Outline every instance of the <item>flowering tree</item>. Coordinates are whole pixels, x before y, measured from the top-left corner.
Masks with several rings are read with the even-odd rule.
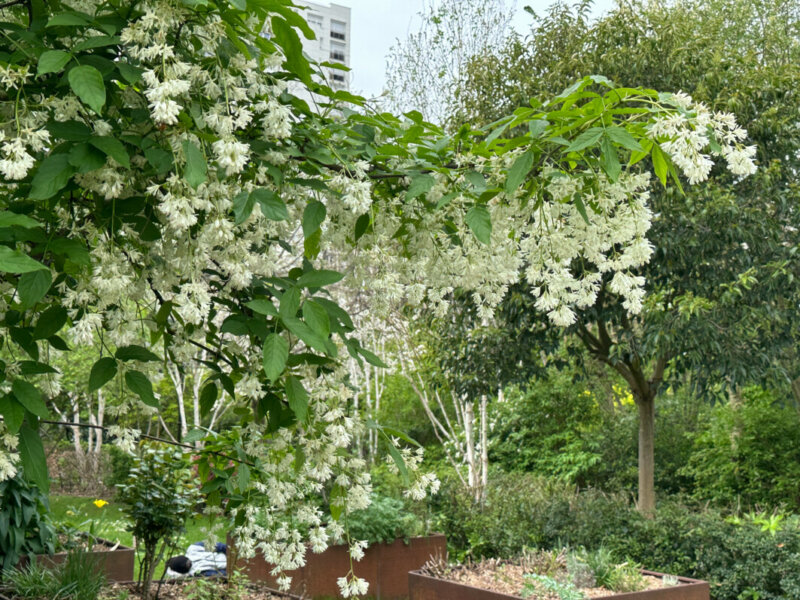
[[[347,450],[365,426],[349,408],[341,357],[345,353],[374,364],[381,361],[357,341],[350,316],[330,297],[329,287],[347,284],[342,273],[327,268],[327,256],[349,261],[348,279],[372,289],[377,311],[399,299],[447,310],[446,295],[456,286],[472,289],[474,301],[487,316],[522,271],[533,287],[537,305],[556,323],[572,323],[576,309],[593,304],[602,274],[608,273],[627,310],[640,309],[644,282],[629,271],[650,257],[647,157],[663,184],[681,168],[699,182],[709,171],[708,145],[741,175],[752,170],[742,131],[729,116],[700,110],[685,97],[615,86],[603,77],[586,77],[545,104],[525,107],[482,131],[464,127],[450,137],[412,112],[404,117],[356,112],[360,99],[315,83],[316,68],[302,56],[299,35],[314,36],[288,0],[150,0],[131,4],[114,0],[18,0],[2,4],[0,196],[0,298],[2,342],[13,359],[2,365],[0,478],[12,476],[18,463],[44,489],[48,482],[37,422],[48,415],[39,390],[42,378],[55,377],[50,357],[98,337],[102,345],[87,386],[124,385],[145,405],[159,408],[146,372],[148,363],[188,363],[202,348],[210,374],[201,390],[200,411],[210,408],[222,389],[235,401],[240,426],[207,435],[199,467],[210,502],[227,498],[243,555],[260,550],[279,572],[303,564],[306,530],[314,552],[346,535],[347,513],[368,505],[370,484],[364,461]],[[436,488],[435,477],[419,472],[420,452],[394,443],[397,434],[376,426],[414,498]],[[364,593],[366,584],[351,573],[340,580],[343,595]],[[291,93],[290,83],[314,91],[316,110]],[[334,520],[326,527],[315,499],[326,493]],[[130,446],[138,432],[119,430],[120,443]],[[363,545],[354,540],[350,554],[357,560]]]
[[[800,193],[796,185],[800,140],[795,123],[798,103],[800,6],[791,0],[770,0],[756,4],[743,0],[688,0],[667,4],[642,1],[620,3],[612,13],[592,23],[586,16],[587,2],[571,7],[557,5],[537,23],[528,38],[511,40],[499,54],[483,56],[470,66],[463,119],[489,123],[529,96],[543,96],[563,88],[578,73],[601,72],[612,78],[625,77],[652,87],[684,90],[714,111],[731,111],[739,122],[746,123],[762,170],[745,179],[718,167],[707,183],[682,195],[674,188],[653,187],[649,205],[657,216],[648,235],[656,250],[654,258],[635,272],[647,281],[649,295],[642,311],[635,315],[622,308],[610,277],[605,280],[596,302],[567,330],[554,333],[579,337],[588,354],[623,376],[636,401],[640,417],[639,507],[647,512],[655,506],[654,468],[655,406],[660,392],[670,384],[689,382],[696,391],[708,398],[727,386],[735,402],[737,388],[754,382],[782,388],[800,375],[800,363],[796,360],[800,263],[795,259],[800,239]],[[531,295],[524,292],[519,296],[531,333],[549,325],[537,315]],[[504,325],[517,326],[514,315]]]

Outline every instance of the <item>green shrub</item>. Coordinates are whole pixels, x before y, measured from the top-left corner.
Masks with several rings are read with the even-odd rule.
[[[53,541],[54,530],[47,515],[48,507],[47,497],[36,487],[27,482],[20,470],[13,479],[0,481],[0,572],[15,567],[23,556],[31,556],[37,554],[52,554],[54,550]]]
[[[706,428],[694,441],[694,450],[683,473],[695,479],[694,496],[700,500],[710,500],[722,506],[738,502],[747,506],[784,504],[794,509],[800,508],[800,416],[795,408],[779,404],[772,395],[758,388],[748,388],[743,395],[741,405],[735,407],[728,404],[717,406],[712,412]]]
[[[347,518],[347,525],[351,538],[357,540],[366,540],[369,544],[378,543],[389,543],[399,538],[407,540],[412,536],[425,534],[424,527],[413,513],[409,512],[402,501],[394,498],[373,494],[371,503],[368,508],[351,513]]]
[[[185,530],[185,525],[193,510],[199,496],[199,490],[188,464],[181,453],[170,449],[163,450],[153,447],[143,449],[141,457],[136,459],[126,482],[119,486],[118,498],[126,505],[125,511],[133,523],[130,529],[136,540],[137,546],[144,549],[139,576],[144,600],[148,600],[155,569],[167,550],[175,545],[177,539]]]
[[[701,510],[673,502],[661,503],[653,518],[644,518],[625,496],[606,494],[591,490],[579,491],[569,485],[555,484],[531,475],[493,473],[485,504],[477,504],[451,480],[445,479],[441,492],[433,500],[441,528],[447,533],[451,557],[460,560],[469,557],[512,557],[520,554],[525,547],[555,548],[584,546],[588,552],[605,547],[617,562],[639,563],[646,569],[709,580],[714,600],[740,600],[757,596],[761,600],[783,600],[800,596],[800,530],[797,519],[784,519],[782,529],[772,531],[751,520],[743,519],[737,525],[717,510]]]

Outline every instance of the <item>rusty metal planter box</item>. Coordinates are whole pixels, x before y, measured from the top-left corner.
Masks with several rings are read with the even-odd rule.
[[[463,584],[429,576],[413,570],[408,575],[409,582],[410,600],[522,600],[520,597],[478,588]],[[622,593],[604,597],[602,600],[709,600],[710,594],[709,584],[703,581],[679,577],[679,585],[638,592]],[[642,570],[642,574],[663,577],[664,574]]]
[[[370,582],[367,596],[382,600],[395,600],[409,597],[409,572],[420,568],[433,556],[446,556],[446,537],[439,534],[425,537],[412,538],[407,545],[402,539],[389,544],[374,544],[367,549],[362,560],[353,563],[355,574]],[[336,545],[319,554],[308,552],[306,556],[307,562],[304,567],[287,573],[292,579],[290,593],[312,598],[341,598],[336,580],[349,572],[350,562],[347,545]],[[235,567],[243,572],[252,581],[263,582],[272,587],[277,587],[276,578],[270,575],[271,566],[260,555],[252,559],[236,559]]]
[[[115,544],[107,540],[96,538],[96,543],[107,547],[109,550],[97,551],[92,551],[88,553],[97,562],[98,568],[102,570],[109,582],[123,582],[132,580],[134,572],[135,550],[118,544],[115,550],[110,550]],[[65,561],[67,556],[67,552],[62,552],[52,555],[35,555],[36,563],[46,566],[53,566],[61,564]],[[24,557],[19,566],[23,566],[28,562]]]

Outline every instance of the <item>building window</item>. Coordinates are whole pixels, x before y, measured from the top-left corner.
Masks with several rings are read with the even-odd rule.
[[[346,23],[339,21],[331,20],[331,33],[330,35],[332,39],[342,40],[346,40]]]
[[[335,42],[331,42],[330,47],[330,59],[341,62],[345,62],[346,58],[346,46],[343,44]]]
[[[319,15],[313,14],[308,14],[307,21],[310,27],[317,33],[321,33],[323,29],[323,17]]]
[[[345,76],[342,74],[336,73],[332,73],[332,78],[335,83],[338,83],[343,85],[345,82]]]

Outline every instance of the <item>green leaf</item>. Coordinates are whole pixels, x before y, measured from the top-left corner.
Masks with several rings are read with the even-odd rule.
[[[386,446],[389,453],[394,462],[397,467],[403,482],[407,484],[409,481],[409,477],[407,467],[403,458],[398,449],[394,445],[385,433],[384,435],[386,438]]]
[[[51,306],[40,315],[33,332],[34,339],[46,339],[56,334],[63,327],[67,320],[68,315],[66,309],[61,306]]]
[[[429,174],[420,174],[412,177],[406,196],[406,200],[410,200],[427,193],[435,184],[435,178]]]
[[[604,136],[601,142],[601,166],[611,182],[616,182],[621,172],[621,167],[618,154],[616,149],[609,138]]]
[[[540,137],[542,133],[546,130],[548,125],[550,124],[549,121],[541,119],[536,119],[528,122],[530,136],[535,138]]]
[[[322,287],[334,284],[340,281],[345,276],[338,272],[330,270],[312,270],[314,271],[309,271],[300,276],[297,282],[297,286],[312,288]]]
[[[472,207],[466,214],[465,221],[472,231],[477,239],[481,242],[488,245],[491,239],[492,226],[491,219],[488,209],[485,205],[480,204]]]
[[[629,150],[637,152],[641,152],[643,149],[641,145],[627,130],[617,126],[610,126],[605,131],[606,136],[616,143]]]
[[[110,46],[119,44],[120,40],[119,36],[103,35],[105,36],[93,36],[75,45],[73,49],[74,52],[81,52],[92,49]]]
[[[302,383],[297,377],[290,375],[286,379],[285,389],[289,406],[294,413],[300,423],[306,420],[308,409],[308,395]]]
[[[0,413],[3,417],[6,427],[11,434],[17,434],[24,420],[25,414],[25,408],[10,394],[0,397]]]
[[[564,151],[564,153],[575,152],[582,150],[598,142],[601,138],[604,132],[603,128],[597,127],[593,127],[579,135]]]
[[[136,84],[140,80],[144,70],[123,61],[124,60],[116,63],[117,68],[123,78],[131,84]]]
[[[236,195],[233,200],[233,205],[235,221],[236,225],[243,223],[251,214],[256,199],[248,192],[244,191]]]
[[[69,154],[52,154],[42,161],[33,177],[31,190],[29,194],[30,199],[41,200],[49,199],[66,186],[76,169],[69,163]]]
[[[19,431],[19,447],[21,463],[26,477],[30,479],[45,494],[49,492],[49,480],[45,455],[41,439],[38,433],[27,424],[23,424]]]
[[[283,65],[290,71],[298,76],[300,80],[308,84],[311,82],[311,71],[309,63],[303,55],[303,48],[302,43],[298,35],[288,22],[282,18],[276,16],[271,19],[272,31],[278,44],[282,49],[286,59]]]
[[[65,26],[84,26],[88,24],[89,20],[81,14],[73,12],[63,12],[55,15],[48,20],[46,27]]]
[[[151,407],[158,408],[159,404],[153,393],[152,385],[148,377],[141,372],[136,370],[125,372],[125,381],[128,388],[140,398],[142,402]]]
[[[204,416],[208,415],[211,411],[217,399],[219,392],[218,388],[214,382],[208,382],[204,387],[200,395],[200,400],[199,400],[201,415]]]
[[[117,361],[110,357],[102,357],[96,361],[92,367],[89,378],[88,389],[90,393],[102,388],[105,384],[116,376],[117,372]]]
[[[247,9],[246,0],[230,0],[231,5],[232,5],[239,10],[244,11],[248,10]]]
[[[28,216],[8,211],[0,211],[0,227],[5,227],[18,226],[29,229],[32,228],[40,227],[41,224]]]
[[[33,384],[21,379],[15,379],[12,385],[12,391],[17,400],[26,410],[40,418],[48,418],[50,414],[39,390]]]
[[[102,74],[94,67],[87,65],[83,65],[71,69],[68,74],[68,80],[71,88],[76,95],[99,115],[101,114],[106,101],[106,91]]]
[[[528,150],[516,159],[516,160],[509,170],[504,189],[507,194],[513,194],[526,178],[533,165],[534,155],[532,150]]]
[[[302,307],[303,319],[312,330],[323,338],[327,338],[330,334],[330,320],[326,309],[321,305],[311,300],[307,300]]]
[[[309,347],[315,349],[321,353],[326,354],[333,354],[335,351],[335,346],[332,346],[333,350],[327,344],[328,340],[320,335],[304,322],[296,318],[284,318],[283,322],[289,330],[292,333],[305,343]]]
[[[50,271],[41,269],[22,274],[19,279],[17,290],[22,307],[26,309],[32,307],[44,297],[52,284],[52,277]]]
[[[288,220],[288,212],[285,203],[270,190],[263,188],[259,188],[252,191],[250,194],[260,206],[263,215],[269,220],[278,221]]]
[[[372,352],[360,346],[357,351],[361,354],[368,363],[374,366],[381,368],[390,368],[382,359]]]
[[[144,362],[150,361],[157,362],[161,360],[159,356],[142,346],[138,345],[128,345],[117,349],[115,353],[116,358],[123,361],[136,360]]]
[[[123,144],[116,138],[108,136],[93,137],[88,141],[91,145],[97,148],[115,160],[117,163],[126,168],[130,168],[130,157]]]
[[[297,287],[291,287],[284,292],[281,298],[280,303],[279,313],[282,319],[295,318],[298,309],[299,309],[301,298],[301,290]]]
[[[303,229],[304,237],[308,238],[319,229],[326,216],[327,211],[325,205],[316,200],[311,200],[304,210],[302,225]]]
[[[287,340],[277,333],[272,333],[267,338],[264,344],[263,351],[263,364],[264,370],[268,378],[271,382],[275,382],[285,369],[289,354],[289,346]]]
[[[666,188],[666,183],[668,171],[668,159],[658,144],[654,142],[651,153],[655,173],[664,186]]]
[[[184,173],[184,177],[187,182],[194,189],[207,180],[207,162],[201,150],[190,140],[183,141],[183,147],[186,158],[186,167]]]
[[[53,72],[60,72],[66,64],[70,61],[72,55],[67,52],[60,50],[50,50],[42,53],[39,58],[37,70],[37,76]]]
[[[278,312],[271,300],[263,299],[256,299],[246,303],[246,306],[255,312],[259,314],[270,316],[277,316]]]
[[[574,199],[574,203],[577,210],[587,225],[589,224],[589,220],[585,205],[580,195],[576,195]]]
[[[207,432],[201,429],[193,428],[195,429],[190,430],[183,439],[182,442],[189,443],[193,443],[199,441],[203,439],[207,436]],[[217,387],[213,386],[215,388]]]

